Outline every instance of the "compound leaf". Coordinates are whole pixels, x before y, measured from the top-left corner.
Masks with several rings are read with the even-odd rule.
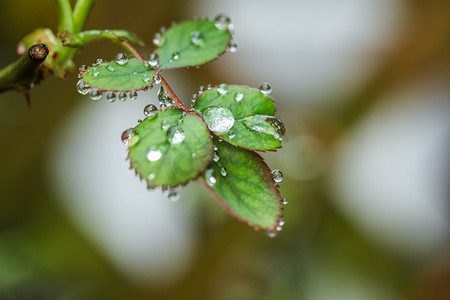
[[[215,194],[217,200],[230,214],[254,227],[264,229],[273,232],[279,224],[282,217],[282,199],[279,193],[277,183],[273,180],[271,172],[260,156],[254,152],[231,145],[225,142],[221,142],[215,137],[214,144],[217,149],[215,154],[215,158],[210,168],[205,173],[205,180],[208,185],[210,190]]]
[[[217,28],[214,21],[203,19],[184,22],[178,24],[172,27],[161,35],[157,50],[159,58],[160,69],[166,69],[201,65],[213,60],[225,52],[232,36],[227,27],[221,29]]]
[[[132,58],[122,65],[115,61],[105,62],[95,66],[89,67],[87,71],[81,71],[81,80],[85,82],[86,85],[92,88],[96,88],[102,91],[131,91],[143,89],[151,85],[153,81],[154,72],[149,65],[137,59]]]
[[[188,181],[197,177],[203,172],[212,158],[213,152],[213,147],[209,132],[206,126],[199,117],[193,114],[184,114],[182,110],[173,108],[168,108],[159,111],[155,114],[147,117],[139,125],[135,127],[128,142],[130,163],[140,177],[146,179],[150,186],[174,186],[186,184]]]
[[[278,118],[274,117],[275,110],[275,106],[272,98],[256,89],[243,86],[221,84],[217,87],[206,91],[201,94],[196,101],[194,107],[201,115],[209,127],[216,135],[234,145],[253,150],[275,150],[281,146],[281,141],[285,132],[284,124]]]

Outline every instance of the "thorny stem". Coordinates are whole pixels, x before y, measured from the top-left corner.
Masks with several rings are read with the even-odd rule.
[[[176,95],[173,91],[170,86],[164,78],[160,75],[161,81],[161,83],[167,91],[172,97],[180,109],[181,109],[186,112],[190,111],[183,105],[183,104]]]

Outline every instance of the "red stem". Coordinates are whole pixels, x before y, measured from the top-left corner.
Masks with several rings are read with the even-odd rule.
[[[165,79],[160,75],[161,81],[161,83],[172,97],[180,109],[181,109],[186,112],[190,111],[183,105],[183,104],[176,95],[171,88]]]

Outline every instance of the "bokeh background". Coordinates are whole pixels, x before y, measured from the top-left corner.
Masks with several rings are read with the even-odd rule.
[[[64,79],[50,78],[32,90],[32,107],[28,108],[23,97],[13,92],[0,94],[0,288],[0,299],[261,299],[354,300],[450,299],[450,180],[450,2],[446,0],[346,0],[221,1],[215,0],[175,1],[110,1],[97,1],[85,29],[127,29],[139,35],[149,46],[138,49],[146,56],[152,51],[151,39],[161,26],[170,26],[171,22],[225,13],[232,17],[239,50],[201,68],[166,72],[166,77],[175,91],[187,104],[200,85],[224,83],[244,84],[255,87],[265,81],[271,83],[278,110],[277,114],[285,123],[288,133],[280,152],[264,154],[270,166],[284,171],[281,193],[287,200],[284,230],[273,240],[229,217],[199,184],[193,183],[183,190],[179,202],[170,202],[158,190],[149,192],[128,167],[125,148],[119,139],[123,130],[136,125],[145,105],[156,102],[156,90],[141,93],[137,101],[109,103],[105,101],[94,102],[76,92],[76,71]],[[38,27],[56,28],[57,17],[54,1],[1,0],[0,5],[0,68],[17,59],[16,46],[22,37]],[[106,41],[87,45],[75,59],[77,65],[90,64],[98,58],[111,59],[122,49]]]

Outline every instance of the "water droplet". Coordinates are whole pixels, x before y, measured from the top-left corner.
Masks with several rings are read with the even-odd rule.
[[[112,91],[108,91],[106,95],[106,100],[109,102],[114,102],[116,99],[116,93]]]
[[[101,99],[102,97],[102,93],[99,89],[95,88],[94,88],[90,90],[89,95],[92,100],[97,101]]]
[[[168,129],[169,129],[170,125],[170,122],[167,120],[162,120],[161,124],[161,128],[164,132],[165,131]]]
[[[202,46],[204,42],[204,38],[203,34],[199,31],[194,31],[192,32],[191,33],[191,42],[196,46]]]
[[[227,171],[226,170],[222,165],[220,168],[220,172],[222,176],[226,177],[227,175]]]
[[[220,158],[217,153],[218,152],[214,152],[213,160],[214,162],[218,162],[220,159]]]
[[[136,144],[139,140],[140,139],[136,132],[133,128],[129,128],[122,133],[121,139],[124,144],[130,147]]]
[[[180,53],[177,51],[175,51],[172,55],[172,60],[175,61],[179,59],[180,57]]]
[[[227,134],[227,136],[231,139],[233,139],[235,136],[235,134],[233,130],[229,130]]]
[[[153,78],[154,83],[156,84],[160,84],[161,82],[161,76],[159,74],[155,74]]]
[[[160,107],[163,108],[171,106],[174,106],[175,104],[172,97],[169,92],[167,92],[163,86],[160,86],[160,88],[157,96],[160,103]]]
[[[109,65],[108,64],[107,69],[108,71],[113,72],[115,71],[115,68],[113,66]]]
[[[200,86],[198,92],[198,94],[200,94],[206,90],[206,87],[204,86]]]
[[[118,99],[123,102],[127,100],[127,93],[125,92],[120,92],[118,96]]]
[[[144,77],[141,79],[146,83],[151,83],[151,79],[148,75],[144,74]]]
[[[203,113],[204,120],[207,124],[210,130],[217,132],[223,132],[227,131],[233,127],[235,121],[233,115],[229,109],[223,107],[213,106],[204,110]]]
[[[105,60],[101,58],[99,58],[99,60],[98,58],[94,64],[96,66],[98,66],[105,62]]]
[[[218,149],[218,147],[214,145],[213,149],[215,150],[213,151],[217,151]],[[220,140],[219,139],[219,141],[220,141]]]
[[[225,95],[228,91],[228,86],[225,84],[220,84],[217,89],[218,93],[221,95]]]
[[[282,202],[284,205],[288,204],[288,202],[287,198],[283,198]]]
[[[152,41],[154,45],[154,46],[158,47],[160,45],[161,41],[161,32],[160,34],[159,32],[155,34],[152,40]]]
[[[197,153],[196,152],[192,152],[191,157],[193,158],[197,156]]]
[[[100,74],[98,73],[100,72],[96,71],[94,73],[93,71],[93,76],[96,77]]]
[[[272,177],[274,181],[278,183],[282,181],[283,179],[283,175],[281,171],[277,169],[273,169],[271,173],[272,173]]]
[[[215,27],[221,30],[228,29],[230,24],[231,24],[231,20],[227,15],[223,14],[220,14],[216,16],[215,21]]]
[[[240,92],[236,92],[235,96],[235,100],[238,102],[242,100],[244,98],[244,94]]]
[[[280,230],[281,232],[283,228],[281,227],[283,226],[277,226],[276,229],[279,233]]]
[[[285,133],[285,129],[284,125],[281,120],[275,117],[271,116],[258,115],[254,115],[242,119],[241,121],[243,125],[247,127],[248,129],[264,133],[272,136],[277,139],[281,141]]]
[[[209,169],[205,171],[205,178],[208,185],[213,186],[216,182],[217,181],[213,174],[214,172],[214,170],[213,169]]]
[[[180,128],[173,127],[168,131],[167,135],[169,143],[173,144],[177,144],[182,142],[185,138],[185,136],[184,131]]]
[[[130,100],[136,100],[138,96],[138,93],[135,91],[131,91],[129,96],[130,98]]]
[[[156,68],[159,64],[158,60],[158,56],[157,52],[152,52],[149,57],[149,58],[148,62],[151,67]]]
[[[235,42],[231,41],[230,42],[228,45],[228,51],[232,53],[238,52],[237,51],[237,44]]]
[[[158,161],[162,156],[162,152],[158,149],[150,149],[147,154],[146,156],[148,160],[153,162],[154,161]]]
[[[120,65],[125,65],[128,61],[128,56],[124,53],[118,53],[116,56],[115,62]]]
[[[152,104],[148,104],[150,105],[145,106],[144,110],[144,114],[146,117],[153,116],[158,112],[158,108],[154,105]]]
[[[178,201],[180,197],[179,194],[179,188],[177,187],[169,187],[167,191],[167,196],[170,201],[174,202]]]
[[[278,225],[279,226],[284,226],[285,222],[285,221],[280,219]]]
[[[156,176],[156,174],[154,173],[150,173],[147,177],[148,180],[153,180]]]
[[[271,93],[272,89],[269,83],[265,82],[261,84],[259,88],[259,91],[264,94],[267,95]]]
[[[212,84],[208,84],[206,88],[208,90],[212,89],[213,87],[213,85]]]
[[[85,95],[87,95],[89,93],[90,89],[84,80],[79,80],[76,85],[77,86],[77,90],[80,94]]]
[[[191,101],[194,103],[195,103],[198,96],[197,94],[193,94],[192,97]]]
[[[266,231],[266,235],[270,238],[275,238],[277,236],[277,232],[272,230],[275,230],[273,229],[269,229]]]
[[[79,68],[79,72],[87,72],[88,71],[88,67],[85,65],[81,65]]]

